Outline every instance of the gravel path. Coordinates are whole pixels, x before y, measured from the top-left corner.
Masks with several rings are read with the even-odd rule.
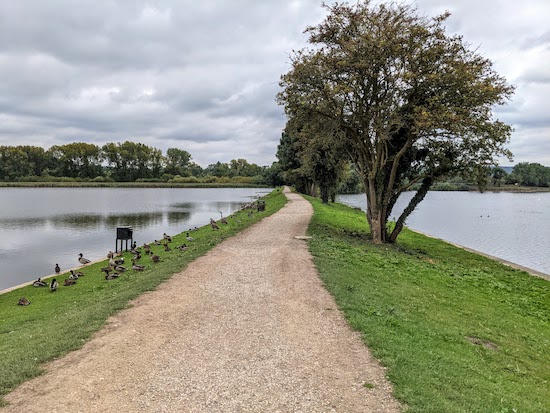
[[[286,193],[290,201],[282,210],[216,247],[154,291],[143,295],[134,301],[132,307],[119,313],[81,349],[48,364],[45,374],[22,385],[5,397],[10,404],[0,412],[309,412],[399,412],[399,405],[391,396],[391,389],[379,364],[371,356],[357,334],[351,331],[318,277],[305,242],[294,237],[304,235],[312,213],[311,205],[297,194]],[[366,382],[374,384],[373,390],[362,386]]]

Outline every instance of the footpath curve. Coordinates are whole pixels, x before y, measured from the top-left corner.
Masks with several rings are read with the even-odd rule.
[[[289,201],[283,209],[216,247],[154,290],[134,300],[131,307],[110,318],[107,325],[80,349],[48,364],[43,375],[23,384],[5,397],[9,404],[1,412],[287,412],[400,412],[399,404],[391,397],[391,388],[384,376],[384,370],[348,325],[320,281],[305,242],[294,237],[304,235],[313,211],[309,202],[285,189]]]

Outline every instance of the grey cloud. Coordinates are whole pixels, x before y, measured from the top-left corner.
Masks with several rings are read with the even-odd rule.
[[[289,70],[288,53],[306,46],[305,26],[318,23],[325,13],[320,0],[257,1],[253,0],[218,1],[162,0],[100,0],[93,2],[17,0],[0,2],[0,101],[0,144],[37,144],[45,146],[83,140],[100,144],[110,141],[135,140],[162,149],[178,146],[188,150],[201,165],[240,158],[261,164],[270,164],[275,158],[275,152],[285,120],[283,110],[275,101],[280,75]],[[544,16],[550,7],[545,0],[528,0],[503,6],[499,2],[418,0],[419,11],[432,15],[448,10],[454,13],[448,23],[449,30],[464,34],[466,40],[478,46],[504,70],[503,74],[519,86],[511,105],[498,109],[496,116],[517,126],[511,145],[520,147],[530,141],[529,131],[549,127],[539,106],[545,107],[545,96],[539,86],[547,84],[546,58],[531,60],[532,46],[548,44],[548,32]],[[531,142],[543,145],[538,138]]]

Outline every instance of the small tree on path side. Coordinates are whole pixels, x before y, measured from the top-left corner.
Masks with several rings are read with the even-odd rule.
[[[407,217],[424,197],[435,181],[446,175],[496,164],[495,157],[512,155],[505,147],[511,133],[511,127],[492,117],[493,106],[504,104],[513,92],[513,88],[493,70],[491,61],[470,50],[461,37],[448,35],[443,26],[448,13],[429,19],[418,14],[416,8],[405,5],[364,0],[352,5],[346,3],[327,6],[328,15],[319,25],[305,29],[312,47],[293,53],[291,70],[281,77],[282,91],[277,95],[289,118],[298,116],[317,124],[329,121],[340,129],[332,137],[344,145],[350,160],[355,163],[363,181],[367,199],[367,218],[374,243],[395,242]],[[400,194],[415,184],[421,185],[390,232],[387,228],[388,219]]]

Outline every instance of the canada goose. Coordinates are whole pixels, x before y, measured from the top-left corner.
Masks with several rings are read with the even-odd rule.
[[[186,239],[191,242],[195,240],[194,238],[189,235],[189,232],[187,232],[186,235]]]
[[[55,291],[56,291],[58,287],[58,283],[56,279],[54,277],[50,283],[50,291],[54,292]]]
[[[132,260],[133,262],[132,269],[136,271],[143,271],[146,267],[144,265],[140,265],[136,264],[134,260]]]
[[[150,256],[153,262],[157,263],[160,262],[160,256],[156,255],[151,251],[150,254]]]
[[[168,242],[172,242],[172,237],[170,236],[165,233],[163,235],[163,239],[167,240]]]
[[[223,214],[221,210],[220,212],[221,218],[220,220],[222,223],[227,225],[228,224],[227,220],[223,217]]]
[[[18,305],[22,306],[26,306],[30,304],[30,301],[27,299],[23,297],[18,300]]]
[[[114,270],[113,269],[109,264],[109,266],[102,268],[101,267],[101,271],[105,272],[106,276],[107,275]]]
[[[112,258],[109,260],[109,264],[111,268],[115,271],[119,272],[123,272],[126,271],[126,267],[123,266],[119,264],[116,262],[120,260],[115,260]]]
[[[64,282],[64,286],[68,286],[75,285],[76,283],[76,279],[72,279],[68,278],[70,279],[65,279]]]
[[[47,286],[47,283],[41,280],[41,278],[38,278],[37,280],[33,282],[33,286],[36,287],[43,287]]]
[[[211,225],[212,229],[217,230],[219,229],[219,227],[216,223],[216,222],[211,219],[210,223],[210,227]]]
[[[90,263],[91,261],[88,259],[84,258],[82,253],[80,253],[79,256],[78,260],[81,264],[85,265]]]
[[[58,274],[60,273],[60,268],[58,264],[56,262],[55,269],[55,273]]]

